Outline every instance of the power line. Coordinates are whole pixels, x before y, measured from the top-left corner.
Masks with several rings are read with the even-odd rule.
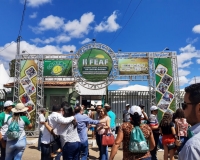
[[[137,6],[133,12],[131,16],[126,23],[122,29],[113,41],[111,41],[110,45],[116,40],[124,29],[127,25],[137,10],[140,5],[142,1],[143,0],[140,0],[140,1]]]
[[[123,16],[121,22],[120,20],[120,24],[122,24],[124,18],[129,8],[131,3],[132,3],[132,0],[130,0],[130,1],[127,8],[126,9],[126,10]],[[111,43],[114,39],[117,33],[116,31],[111,41]]]
[[[12,42],[7,46],[5,47],[1,50],[0,51],[1,52],[8,48],[9,47],[14,43],[14,41]]]
[[[18,37],[21,36],[21,33],[24,19],[25,12],[26,8],[26,4],[27,0],[25,0],[24,5],[22,16],[21,23],[20,24],[20,28],[18,33]]]

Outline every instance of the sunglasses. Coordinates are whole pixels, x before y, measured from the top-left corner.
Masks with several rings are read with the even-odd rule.
[[[100,111],[101,114],[103,111]]]
[[[182,109],[185,110],[186,109],[188,105],[196,105],[198,103],[187,103],[185,102],[180,105],[182,105]]]

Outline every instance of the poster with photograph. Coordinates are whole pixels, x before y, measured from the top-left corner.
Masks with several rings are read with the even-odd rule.
[[[21,61],[20,79],[20,84],[19,97],[19,101],[25,105],[27,108],[28,106],[28,111],[31,117],[31,122],[33,125],[32,131],[33,130],[35,129],[36,109],[36,102],[37,96],[36,98],[37,77],[37,67],[38,69],[37,62],[34,60],[23,60]]]
[[[176,107],[174,97],[174,87],[173,76],[172,63],[171,58],[154,58],[155,67],[156,85],[156,97],[157,105],[159,109],[158,116],[158,118],[159,122],[162,118],[163,113],[169,110],[172,112],[176,110]]]

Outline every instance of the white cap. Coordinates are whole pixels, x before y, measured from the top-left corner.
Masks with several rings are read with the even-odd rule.
[[[152,106],[150,109],[150,111],[158,110],[158,107],[156,106]]]
[[[9,100],[4,103],[4,107],[13,106],[15,106],[13,102],[10,100]]]
[[[126,104],[126,108],[128,106],[130,106],[130,104]]]
[[[128,112],[133,115],[135,115],[133,114],[137,112],[139,115],[142,115],[142,111],[140,107],[135,105],[131,107]]]

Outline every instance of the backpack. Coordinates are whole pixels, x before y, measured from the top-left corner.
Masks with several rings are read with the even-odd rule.
[[[148,150],[149,152],[149,147],[142,131],[139,126],[135,126],[133,130],[131,132],[129,144],[129,151],[133,153],[147,153]]]
[[[7,138],[12,139],[10,140],[15,140],[19,138],[21,134],[20,131],[18,122],[15,120],[11,120],[13,121],[9,124],[8,129],[6,133]]]

